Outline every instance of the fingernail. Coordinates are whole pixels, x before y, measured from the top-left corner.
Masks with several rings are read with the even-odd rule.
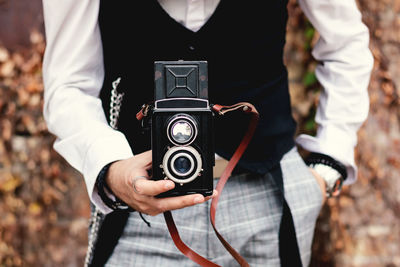
[[[165,189],[171,189],[173,186],[174,185],[170,182],[166,182],[168,183],[165,183]]]
[[[205,199],[201,196],[198,196],[194,198],[194,202],[196,203],[200,203],[204,201],[202,200]]]

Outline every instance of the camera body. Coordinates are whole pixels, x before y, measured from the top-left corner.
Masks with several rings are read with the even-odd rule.
[[[157,196],[166,197],[200,193],[206,196],[211,195],[213,191],[213,167],[215,163],[213,119],[213,115],[208,100],[207,61],[155,61],[155,101],[151,121],[152,162],[153,166],[152,175],[154,180],[169,179],[175,182],[175,188]]]

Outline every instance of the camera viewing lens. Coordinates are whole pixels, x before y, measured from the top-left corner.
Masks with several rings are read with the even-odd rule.
[[[193,131],[192,127],[189,122],[183,120],[179,120],[171,126],[171,136],[173,139],[174,140],[179,143],[185,143],[189,141],[192,137],[193,135]]]
[[[172,117],[168,123],[167,130],[167,135],[170,141],[174,144],[179,146],[188,145],[192,143],[195,139],[197,135],[197,125],[195,119],[189,115],[185,114],[178,114]]]

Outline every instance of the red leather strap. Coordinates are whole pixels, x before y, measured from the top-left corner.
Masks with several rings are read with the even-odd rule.
[[[215,221],[215,217],[219,198],[222,192],[223,188],[231,174],[234,168],[238,162],[248,145],[255,131],[258,122],[259,116],[258,112],[252,104],[246,103],[239,103],[232,106],[226,106],[214,105],[215,109],[219,111],[224,113],[242,108],[243,112],[251,113],[252,117],[249,123],[248,129],[240,144],[231,158],[223,172],[217,184],[216,189],[219,194],[212,199],[210,210],[210,220],[212,224],[214,230],[217,236],[221,242],[228,251],[235,259],[241,266],[250,266],[247,262],[221,235],[216,228]]]
[[[234,105],[228,106],[219,105],[217,104],[212,106],[213,111],[220,115],[223,115],[228,112],[241,109],[243,112],[250,113],[252,116],[246,133],[238,147],[228,163],[217,184],[216,189],[219,194],[212,199],[210,210],[210,220],[217,236],[221,242],[228,251],[242,267],[249,266],[247,262],[223,237],[216,228],[215,223],[215,218],[219,196],[221,195],[223,188],[232,172],[248,145],[253,135],[257,125],[259,117],[258,111],[256,109],[253,105],[245,102],[241,102]],[[164,217],[171,236],[177,248],[187,257],[201,266],[208,267],[213,267],[220,266],[197,254],[182,241],[172,216],[171,210],[164,212]],[[140,111],[136,115],[137,120],[141,120],[148,114],[149,105],[143,105]]]
[[[201,266],[208,267],[221,267],[221,266],[214,263],[196,253],[183,242],[180,237],[172,216],[171,212],[170,211],[166,211],[165,213],[164,211],[164,217],[167,224],[168,229],[176,247],[187,257]]]
[[[249,265],[245,259],[226,241],[216,228],[215,223],[215,218],[219,197],[224,187],[234,168],[247,147],[255,131],[258,121],[259,115],[254,106],[248,103],[242,102],[231,106],[213,105],[213,110],[222,115],[228,112],[240,109],[243,111],[252,115],[248,129],[240,144],[233,155],[220,178],[216,188],[219,194],[212,199],[210,210],[210,218],[214,231],[221,242],[228,251],[242,267]],[[186,256],[203,267],[214,266],[220,266],[201,256],[184,244],[180,237],[174,222],[171,212],[169,211],[164,212],[164,217],[168,227],[171,236],[177,248]]]

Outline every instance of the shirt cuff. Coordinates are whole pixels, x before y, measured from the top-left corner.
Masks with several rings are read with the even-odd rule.
[[[354,159],[354,151],[357,140],[356,134],[347,132],[339,126],[333,125],[321,127],[317,132],[316,137],[304,134],[299,135],[296,139],[296,143],[301,147],[307,151],[325,154],[344,164],[346,168],[348,176],[343,185],[353,184],[356,180],[358,171]]]
[[[95,183],[98,175],[102,168],[109,163],[119,160],[127,159],[133,156],[133,154],[125,137],[122,133],[116,132],[117,134],[109,137],[99,138],[90,146],[83,167],[83,174],[90,200],[104,215],[113,211],[103,203],[99,195]]]

